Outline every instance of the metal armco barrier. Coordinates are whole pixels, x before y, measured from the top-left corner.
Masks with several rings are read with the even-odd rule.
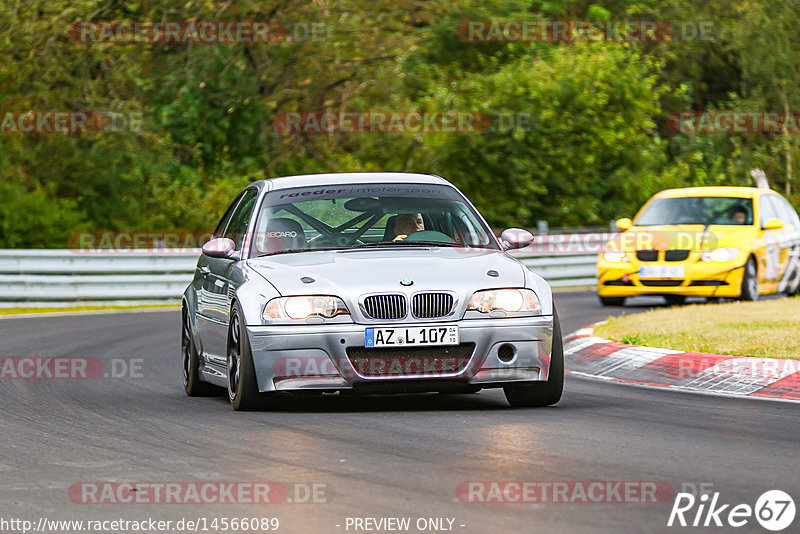
[[[137,251],[92,253],[68,250],[7,250],[0,250],[0,301],[23,301],[52,302],[106,300],[174,300],[179,298],[193,277],[193,273],[200,250],[195,250],[178,253],[165,251]]]
[[[536,237],[532,245],[521,250],[510,253],[524,263],[527,267],[547,280],[552,287],[597,285],[596,268],[598,254],[602,251],[606,243],[616,234],[608,232],[574,232],[567,234],[554,234]]]
[[[34,250],[0,249],[0,303],[132,300],[178,300],[192,279],[200,250],[169,251],[161,250],[146,250],[95,253],[69,250]],[[532,246],[512,253],[533,271],[542,276],[554,287],[589,285],[596,284],[596,256],[609,234],[569,234],[581,236],[577,241],[565,234],[538,237]]]
[[[532,271],[546,279],[552,287],[562,287],[596,285],[597,281],[596,272],[597,254],[584,254],[580,255],[549,257],[534,256],[526,257],[515,255],[521,261]]]

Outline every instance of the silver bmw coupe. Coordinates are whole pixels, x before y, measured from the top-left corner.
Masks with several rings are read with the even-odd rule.
[[[188,396],[211,395],[225,387],[235,411],[267,407],[277,395],[304,392],[355,394],[434,392],[475,392],[484,388],[503,388],[509,405],[521,407],[552,405],[561,398],[563,382],[563,346],[559,322],[549,285],[506,252],[529,245],[534,237],[523,229],[507,229],[497,238],[475,208],[457,188],[441,177],[407,173],[351,173],[282,177],[250,184],[232,203],[202,250],[193,279],[182,298],[182,352],[184,387]]]

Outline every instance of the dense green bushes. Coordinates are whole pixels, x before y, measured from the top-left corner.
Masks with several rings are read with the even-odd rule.
[[[717,109],[784,110],[800,107],[799,59],[794,52],[798,1],[731,3],[713,0],[702,5],[681,1],[487,1],[353,0],[266,3],[254,0],[231,3],[192,0],[181,3],[165,1],[51,0],[7,3],[0,7],[0,109],[3,113],[33,110],[86,110],[143,114],[141,130],[78,134],[0,134],[0,247],[62,247],[71,233],[84,230],[199,231],[209,230],[236,191],[252,180],[296,173],[375,170],[434,172],[451,179],[467,193],[495,226],[532,226],[541,218],[556,226],[598,225],[618,216],[631,215],[646,197],[664,187],[709,184],[750,184],[747,172],[752,166],[764,167],[774,187],[782,190],[799,163],[795,135],[676,134],[667,127],[667,117],[675,111]],[[455,32],[459,22],[490,19],[623,19],[713,23],[713,39],[659,43],[479,43],[462,41]],[[85,20],[278,20],[290,31],[282,42],[254,44],[85,44],[68,39],[69,24]],[[457,110],[483,113],[495,119],[487,132],[454,134],[280,133],[272,124],[282,111]]]

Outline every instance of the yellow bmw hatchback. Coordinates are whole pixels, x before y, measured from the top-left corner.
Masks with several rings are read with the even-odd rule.
[[[776,293],[796,294],[800,286],[800,217],[787,200],[773,190],[748,187],[698,187],[662,191],[650,199],[639,211],[633,220],[620,218],[616,223],[621,233],[610,240],[598,258],[598,294],[603,305],[622,306],[626,297],[650,295],[663,296],[669,304],[682,304],[687,297],[758,299],[760,295]]]

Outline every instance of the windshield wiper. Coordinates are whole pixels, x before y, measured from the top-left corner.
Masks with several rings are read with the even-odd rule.
[[[414,246],[426,246],[449,247],[458,247],[465,246],[459,244],[434,241],[407,241],[399,240],[397,241],[380,242],[357,244],[347,248],[351,249],[358,248],[392,247],[393,246],[401,247]]]
[[[401,241],[407,245],[421,244],[425,246],[437,246],[441,247],[464,248],[477,248],[484,249],[497,250],[487,245],[469,245],[461,243],[452,243],[433,241],[408,241],[410,242]]]
[[[322,247],[320,248],[297,248],[281,250],[271,252],[258,255],[257,257],[265,257],[283,254],[306,252],[320,251],[341,250],[348,248],[349,247]]]

